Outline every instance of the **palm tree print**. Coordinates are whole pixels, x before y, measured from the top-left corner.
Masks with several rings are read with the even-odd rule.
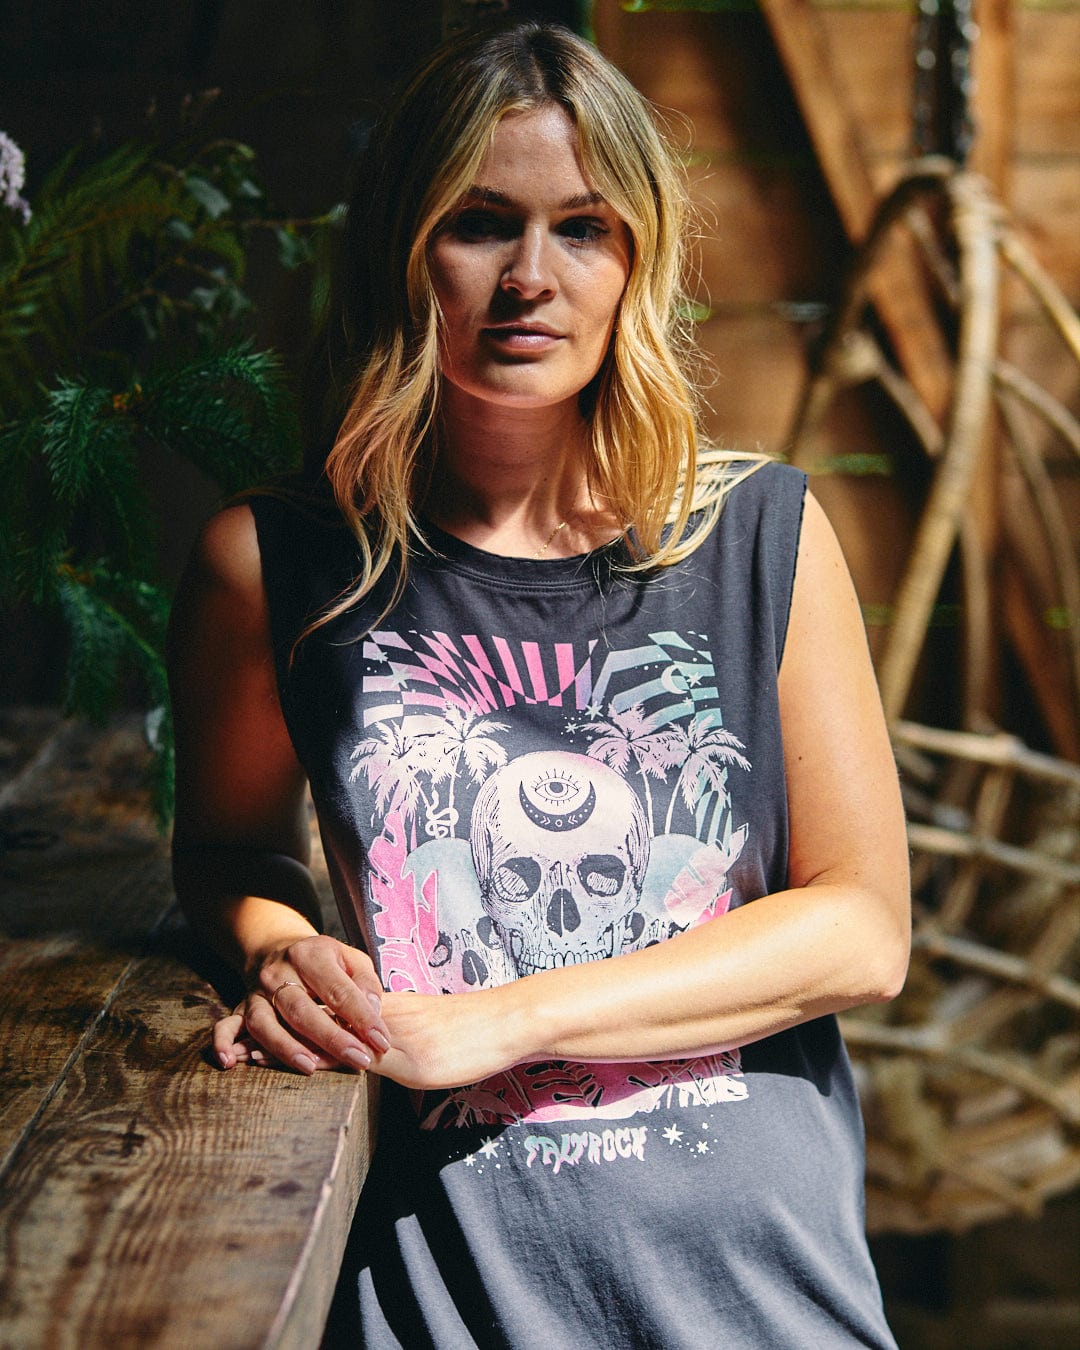
[[[426,754],[422,738],[409,737],[397,722],[383,721],[378,724],[375,734],[358,743],[350,755],[354,762],[349,781],[355,781],[362,773],[366,774],[368,787],[376,792],[376,810],[372,814],[372,823],[377,812],[384,814],[400,809],[407,824],[413,824],[418,799],[428,800],[422,789],[420,774],[425,767]]]
[[[440,814],[447,825],[449,833],[456,834],[457,814],[454,804],[454,792],[459,768],[461,764],[477,787],[496,769],[506,764],[507,751],[487,733],[509,731],[509,725],[448,704],[443,715],[443,727],[422,736],[424,761],[430,768],[432,789],[449,779],[449,794],[447,803]],[[432,791],[433,806],[437,807],[437,795]]]
[[[745,746],[734,734],[713,723],[709,713],[698,713],[686,727],[678,723],[669,728],[677,748],[672,763],[681,765],[679,775],[672,793],[665,824],[665,831],[670,834],[675,804],[680,797],[693,818],[700,799],[710,791],[715,799],[713,822],[715,828],[721,811],[728,801],[727,768],[731,763],[749,772],[751,762],[741,753]]]
[[[652,796],[648,778],[664,780],[669,769],[680,762],[681,758],[671,726],[663,726],[656,715],[647,715],[639,703],[620,711],[609,703],[607,718],[596,717],[586,724],[586,729],[595,728],[598,733],[587,747],[587,754],[623,775],[634,761],[643,781],[646,812],[650,833],[654,832]]]

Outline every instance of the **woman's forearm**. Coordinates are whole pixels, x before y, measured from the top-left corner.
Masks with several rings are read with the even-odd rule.
[[[874,902],[850,887],[822,883],[761,898],[661,944],[613,960],[543,972],[508,988],[521,999],[520,1021],[530,1042],[527,1057],[590,1060],[674,1058],[737,1047],[820,1015],[894,997],[902,985],[908,953],[907,923],[894,908]]]
[[[477,1080],[517,1063],[549,1059],[605,1061],[683,1058],[740,1046],[821,1015],[896,995],[908,962],[908,927],[903,908],[850,886],[822,883],[764,897],[653,947],[608,959],[544,971],[487,991],[450,996],[387,995],[384,1008],[393,1048],[378,1069],[410,1086],[449,1087]]]
[[[319,901],[311,874],[303,862],[286,854],[236,847],[177,845],[173,854],[174,884],[180,906],[197,934],[226,962],[249,980],[263,953],[319,932],[321,924]]]

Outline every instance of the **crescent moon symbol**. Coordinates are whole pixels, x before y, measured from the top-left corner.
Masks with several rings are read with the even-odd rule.
[[[660,677],[661,682],[665,689],[677,696],[684,696],[689,692],[689,687],[685,682],[685,676],[679,666],[673,664],[664,669]],[[674,682],[676,674],[684,681],[681,686]]]
[[[526,795],[524,784],[519,785],[519,800],[524,813],[531,822],[543,829],[554,832],[564,832],[578,828],[588,820],[594,811],[596,803],[595,785],[590,782],[588,795],[582,805],[574,810],[563,814],[546,812]]]

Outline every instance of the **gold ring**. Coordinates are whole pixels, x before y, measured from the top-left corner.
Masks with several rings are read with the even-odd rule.
[[[287,987],[302,987],[297,981],[287,980],[281,983],[273,992],[270,998],[272,1008],[276,1015],[280,1015],[276,1006],[276,1000],[280,993]]]

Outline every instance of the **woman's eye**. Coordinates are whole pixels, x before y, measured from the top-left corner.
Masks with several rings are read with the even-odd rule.
[[[586,217],[568,219],[559,226],[560,233],[575,242],[589,242],[599,238],[609,232],[606,225],[601,219]]]
[[[451,220],[449,230],[456,237],[467,241],[501,237],[507,233],[507,225],[501,218],[493,213],[475,210],[468,210],[460,213]]]

